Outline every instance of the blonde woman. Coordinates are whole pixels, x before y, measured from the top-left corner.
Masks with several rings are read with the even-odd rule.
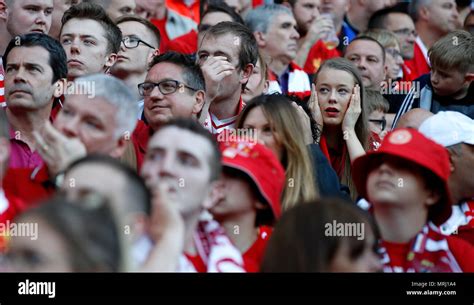
[[[239,117],[237,123],[237,129],[252,129],[256,131],[258,140],[272,150],[285,168],[286,182],[282,200],[282,207],[285,211],[300,202],[318,198],[320,194],[325,195],[337,196],[341,195],[338,179],[319,149],[317,145],[307,146],[308,140],[302,131],[304,127],[301,123],[301,118],[297,107],[293,106],[291,101],[286,95],[261,95],[251,100]],[[321,175],[325,179],[318,179]]]
[[[351,192],[351,196],[354,200],[357,196],[351,175],[351,161],[365,154],[368,144],[367,110],[364,104],[364,89],[361,77],[356,67],[349,60],[342,58],[336,58],[325,61],[321,66],[316,75],[309,104],[314,118],[322,130],[320,145],[322,151],[330,161],[340,180],[341,184],[347,185]]]

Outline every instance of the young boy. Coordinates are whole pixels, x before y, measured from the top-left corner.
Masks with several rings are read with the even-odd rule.
[[[428,139],[414,129],[398,129],[387,135],[379,149],[356,159],[353,164],[353,178],[359,194],[365,198],[372,204],[374,217],[379,227],[381,236],[381,251],[385,272],[474,272],[474,247],[456,237],[443,235],[438,227],[451,216],[451,201],[448,183],[450,169],[448,153],[442,146]]]
[[[365,100],[367,104],[369,116],[369,127],[371,135],[370,140],[370,150],[377,150],[388,131],[386,114],[389,109],[389,104],[379,91],[371,90],[366,90],[365,95]]]
[[[223,172],[222,183],[214,199],[217,203],[210,211],[218,222],[223,226],[233,243],[242,252],[245,267],[248,272],[258,272],[268,240],[272,231],[268,225],[272,225],[281,215],[280,200],[285,181],[285,172],[277,157],[262,144],[239,141],[221,142]]]
[[[393,126],[395,126],[401,115],[413,108],[422,108],[434,113],[441,111],[458,111],[474,119],[474,103],[472,103],[474,96],[474,87],[472,84],[474,77],[474,37],[468,32],[461,30],[456,30],[443,37],[435,43],[429,51],[429,57],[432,69],[431,73],[424,75],[416,80],[410,91],[404,100],[394,120]]]

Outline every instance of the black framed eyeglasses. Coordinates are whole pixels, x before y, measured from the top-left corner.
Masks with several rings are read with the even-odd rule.
[[[149,96],[156,86],[158,86],[159,91],[164,95],[166,95],[174,93],[179,89],[177,88],[187,88],[194,91],[198,91],[198,89],[193,88],[185,84],[175,80],[165,80],[157,83],[151,82],[145,82],[138,85],[139,94],[142,96]]]
[[[380,127],[382,132],[383,131],[384,131],[386,127],[387,123],[386,119],[384,118],[380,119],[369,119],[369,122],[371,122],[375,124],[378,124]]]
[[[127,36],[122,39],[122,42],[126,48],[130,49],[137,48],[139,45],[141,43],[153,49],[155,49],[155,47],[138,38],[138,37],[131,36]]]
[[[417,32],[415,30],[407,29],[409,28],[405,28],[396,30],[392,31],[396,34],[403,35],[403,36],[407,36],[412,35],[416,37],[417,36]]]

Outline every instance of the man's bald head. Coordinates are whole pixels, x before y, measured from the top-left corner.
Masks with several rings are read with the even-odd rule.
[[[407,112],[403,115],[402,115],[397,124],[395,128],[411,128],[418,129],[423,122],[434,114],[424,109],[419,108],[415,108]]]

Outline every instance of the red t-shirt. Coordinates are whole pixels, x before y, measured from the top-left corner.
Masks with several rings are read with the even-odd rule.
[[[309,74],[316,73],[322,63],[326,60],[337,57],[341,57],[342,55],[339,50],[335,49],[328,49],[322,40],[318,40],[312,47],[309,52],[306,62],[304,66],[304,71]]]
[[[132,135],[131,139],[134,146],[137,162],[137,169],[139,172],[144,161],[149,140],[153,132],[151,128],[143,122],[144,121],[139,120],[135,129]]]
[[[167,20],[168,19],[165,18],[161,19],[151,19],[150,22],[158,28],[160,32],[161,37],[160,44],[160,54],[165,53],[168,49],[168,44],[170,40],[167,34],[165,26]]]
[[[260,268],[264,255],[267,243],[271,235],[273,229],[271,227],[263,226],[259,228],[259,233],[257,239],[254,243],[243,255],[244,264],[247,272],[259,272]]]
[[[192,54],[197,52],[197,46],[198,34],[195,30],[191,30],[191,31],[168,42],[167,51],[175,51],[184,54]]]
[[[421,48],[418,44],[419,43],[415,43],[414,51],[414,55],[413,59],[405,61],[405,67],[406,65],[404,72],[408,69],[411,73],[410,79],[411,77],[413,81],[421,76],[430,72],[430,67],[425,57]]]
[[[181,0],[166,0],[166,6],[167,8],[172,10],[183,16],[188,17],[194,20],[198,25],[200,21],[199,11],[200,9],[200,1],[198,0],[194,1],[190,6],[186,5],[185,1]]]
[[[1,108],[1,103],[3,103],[5,102],[4,93],[4,73],[3,66],[1,58],[0,59],[0,106]]]

